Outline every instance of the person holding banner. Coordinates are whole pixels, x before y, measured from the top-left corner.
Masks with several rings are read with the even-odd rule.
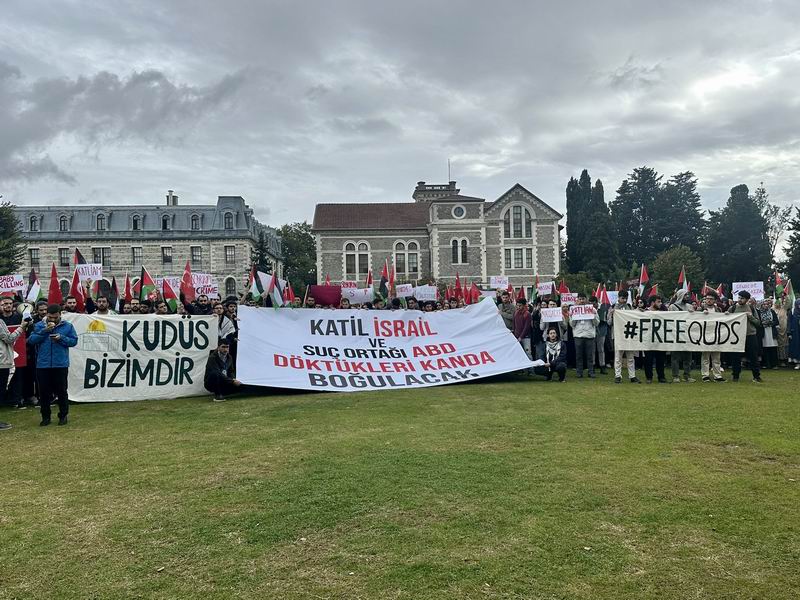
[[[711,381],[711,376],[713,373],[713,381],[721,383],[726,381],[722,376],[721,360],[721,356],[720,352],[701,352],[701,371],[702,381],[707,383]],[[716,305],[717,301],[717,295],[712,291],[707,291],[704,297],[704,301],[703,314],[719,312]]]
[[[651,385],[653,381],[653,365],[655,364],[658,383],[668,383],[665,374],[665,368],[666,352],[662,350],[645,350],[644,366],[646,382]],[[649,311],[658,312],[662,310],[662,297],[657,295],[649,298]]]
[[[594,363],[595,337],[599,319],[595,311],[593,318],[589,319],[577,319],[571,314],[569,320],[569,324],[573,332],[573,338],[575,343],[576,353],[576,373],[578,378],[582,378],[584,369],[588,367],[588,374],[589,378],[595,378]],[[587,298],[584,293],[578,293],[576,305],[581,306],[586,305]]]
[[[69,406],[67,387],[69,364],[69,348],[77,345],[78,341],[77,335],[72,324],[61,319],[61,306],[52,303],[48,308],[46,321],[37,323],[29,339],[31,345],[38,346],[37,363],[37,379],[40,391],[40,408],[42,419],[39,426],[46,426],[50,424],[52,403],[54,396],[59,406],[59,425],[66,425]]]
[[[753,377],[753,383],[763,383],[760,373],[758,351],[757,328],[762,324],[754,307],[754,301],[751,301],[751,294],[745,290],[738,291],[738,301],[729,308],[728,313],[745,313],[747,316],[747,330],[745,346],[745,355],[748,361]],[[739,381],[742,368],[741,361],[742,357],[742,353],[732,353],[731,357],[733,380],[734,383]]]
[[[691,383],[696,381],[691,377],[692,353],[688,351],[681,352],[673,351],[670,358],[673,377],[673,383],[680,383],[680,363],[682,363],[684,381]],[[674,300],[669,306],[669,311],[679,311],[694,312],[694,306],[687,301],[688,289],[679,289],[675,294]]]
[[[531,320],[526,301],[524,298],[519,298],[516,302],[516,310],[514,314],[512,331],[518,342],[522,347],[526,354],[529,360],[532,360],[530,335],[531,331]]]
[[[213,402],[220,402],[225,401],[225,396],[237,392],[241,386],[241,382],[235,378],[235,364],[233,358],[230,354],[230,346],[226,339],[220,339],[217,349],[211,352],[206,367],[204,378],[204,385],[206,389],[214,394]]]
[[[77,308],[77,299],[73,295],[69,295],[65,298],[64,305],[64,312],[77,313],[79,312]]]
[[[22,321],[12,334],[4,321],[0,318],[0,405],[5,403],[7,395],[11,395],[11,403],[18,408],[25,408],[22,396],[22,373],[14,371],[15,355],[13,346],[19,337],[25,333],[31,324],[31,318]],[[13,384],[9,387],[9,377],[11,378]]]
[[[536,359],[544,361],[544,365],[534,367],[534,374],[545,376],[547,381],[551,381],[554,373],[558,374],[559,382],[565,382],[567,366],[567,351],[566,344],[560,340],[558,333],[556,329],[548,329],[546,341],[537,347]]]

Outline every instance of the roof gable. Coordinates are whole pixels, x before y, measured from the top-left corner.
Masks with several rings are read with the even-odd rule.
[[[494,202],[486,205],[486,213],[496,213],[500,211],[511,202],[518,199],[523,199],[530,203],[534,208],[537,213],[542,213],[558,221],[564,216],[520,184],[517,183],[503,194]]]

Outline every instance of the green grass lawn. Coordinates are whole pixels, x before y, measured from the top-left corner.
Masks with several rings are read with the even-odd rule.
[[[0,433],[3,463],[0,491],[0,598],[676,598],[799,598],[800,586],[800,375],[767,371],[762,387],[743,380],[740,384],[614,385],[610,376],[561,384],[510,376],[492,382],[380,393],[276,395],[238,399],[219,404],[203,399],[73,406],[68,427],[39,428],[37,411],[1,411],[0,420],[11,421],[15,429]]]

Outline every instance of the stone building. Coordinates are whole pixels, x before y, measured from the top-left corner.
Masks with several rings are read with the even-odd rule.
[[[457,273],[463,280],[487,283],[490,276],[507,276],[514,286],[531,286],[536,275],[543,279],[553,278],[560,270],[559,221],[563,216],[521,185],[516,184],[493,201],[461,194],[454,180],[446,184],[418,183],[412,195],[413,202],[387,203],[317,204],[312,228],[316,240],[318,281],[329,275],[333,281],[364,281],[367,271],[372,269],[376,283],[385,260],[394,261],[397,282],[425,281],[429,279],[452,283]]]
[[[101,291],[110,291],[111,276],[115,276],[121,289],[126,273],[137,280],[143,264],[152,276],[181,276],[188,258],[193,272],[211,273],[219,285],[221,295],[231,295],[245,290],[247,274],[251,267],[251,252],[262,232],[269,245],[273,267],[282,275],[281,241],[276,230],[259,223],[253,215],[253,211],[240,196],[220,196],[215,204],[179,205],[177,196],[170,189],[164,205],[16,206],[15,211],[21,224],[23,237],[27,245],[27,271],[35,267],[45,290],[49,284],[51,265],[55,262],[63,290],[68,290],[72,273],[75,248],[79,249],[87,262],[102,263],[104,279],[101,283]]]

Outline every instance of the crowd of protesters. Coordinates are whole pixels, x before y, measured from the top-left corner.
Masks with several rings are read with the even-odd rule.
[[[673,383],[697,381],[692,375],[698,368],[702,382],[725,382],[728,369],[734,382],[739,381],[744,365],[751,371],[753,382],[762,383],[761,370],[784,368],[800,369],[800,299],[791,307],[783,300],[765,299],[759,303],[743,291],[732,302],[709,289],[700,299],[680,289],[666,302],[659,294],[644,298],[622,291],[613,305],[600,304],[597,297],[577,294],[577,304],[592,304],[597,311],[593,319],[577,320],[570,317],[569,307],[560,304],[558,295],[538,297],[532,303],[499,289],[494,300],[505,325],[512,332],[530,359],[538,362],[528,374],[563,383],[572,368],[578,378],[595,378],[613,369],[614,383],[623,382],[623,368],[629,382],[642,383],[636,372],[642,369],[646,383],[668,383],[667,365],[671,371]],[[79,312],[77,298],[68,295],[60,305],[40,301],[31,307],[22,304],[22,298],[0,297],[0,405],[40,408],[43,426],[50,424],[52,401],[59,405],[59,425],[66,425],[69,407],[67,390],[68,350],[78,342],[73,325],[61,319],[61,314]],[[616,311],[663,311],[742,312],[748,316],[745,353],[643,351],[639,352],[616,350],[613,337],[613,321]],[[235,374],[239,324],[237,313],[239,305],[258,306],[270,305],[266,298],[256,302],[248,295],[217,300],[202,294],[189,303],[182,295],[173,312],[180,314],[217,316],[219,342],[209,358],[203,383],[217,402],[242,388]],[[442,311],[465,308],[464,299],[428,301],[392,298],[387,302],[380,298],[354,306],[344,297],[337,306],[322,305],[309,296],[292,300],[291,308]],[[131,316],[172,314],[168,303],[158,295],[152,300],[118,301],[118,312],[111,309],[111,299],[102,295],[92,298],[87,289],[83,312],[90,314]],[[27,366],[15,367],[13,345],[23,333],[27,334]],[[541,320],[541,308],[562,308],[563,319],[554,323]],[[17,326],[13,334],[8,328]]]

